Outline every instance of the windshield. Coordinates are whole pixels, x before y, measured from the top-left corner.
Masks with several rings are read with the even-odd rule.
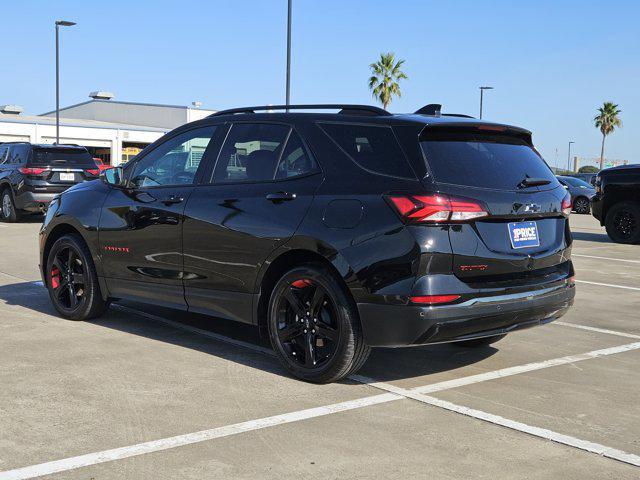
[[[544,161],[525,140],[507,135],[466,132],[448,132],[429,132],[420,143],[427,163],[436,182],[475,187],[505,190],[516,190],[526,178],[550,181],[544,188],[554,188],[558,186],[558,181]]]
[[[69,148],[37,148],[33,150],[33,155],[30,163],[35,165],[58,166],[64,167],[75,166],[88,166],[95,167],[95,163],[88,151],[79,148],[75,149]]]

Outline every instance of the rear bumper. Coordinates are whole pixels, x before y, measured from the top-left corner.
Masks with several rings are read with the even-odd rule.
[[[16,207],[21,210],[36,212],[46,210],[49,204],[58,193],[40,192],[36,193],[28,191],[18,196],[16,200]]]
[[[604,223],[603,212],[603,196],[597,193],[591,199],[591,207],[592,215],[598,220],[599,220],[601,225],[605,224]]]
[[[371,346],[395,347],[449,342],[502,334],[520,329],[528,328],[550,322],[564,315],[573,303],[575,292],[575,285],[566,280],[559,284],[532,291],[475,298],[459,304],[442,306],[422,307],[407,305],[389,305],[362,303],[358,304],[365,342]]]

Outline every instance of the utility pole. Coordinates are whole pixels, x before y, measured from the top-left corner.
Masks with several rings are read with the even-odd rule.
[[[59,20],[55,22],[55,40],[56,44],[55,47],[56,79],[56,144],[60,143],[59,142],[59,26],[73,26],[77,23],[68,21]]]
[[[568,149],[567,166],[567,170],[570,171],[571,171],[571,145],[575,143],[574,141],[569,141],[568,144]]]
[[[292,13],[292,0],[288,0],[288,10],[287,33],[287,53],[286,76],[286,105],[289,106],[290,104],[290,91],[291,69],[291,35]],[[287,113],[289,110],[287,107]]]
[[[480,91],[480,111],[479,118],[482,119],[483,113],[483,94],[484,90],[489,90],[494,89],[494,87],[488,86],[481,86],[479,87]]]

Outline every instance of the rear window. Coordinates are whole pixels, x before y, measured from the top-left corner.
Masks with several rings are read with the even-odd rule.
[[[415,175],[404,155],[391,128],[386,126],[342,124],[320,124],[321,127],[337,145],[351,157],[353,161],[363,168],[374,173],[390,176],[414,179]]]
[[[428,165],[436,182],[465,186],[505,190],[515,190],[525,178],[541,178],[551,181],[551,187],[558,186],[558,181],[544,161],[524,139],[510,136],[482,133],[445,131],[447,132],[427,132],[420,143]]]
[[[66,148],[34,148],[32,158],[30,163],[36,165],[59,166],[63,167],[74,166],[90,166],[95,167],[95,163],[92,156],[86,150]]]

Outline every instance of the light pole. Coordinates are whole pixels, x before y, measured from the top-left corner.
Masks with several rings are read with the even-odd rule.
[[[55,23],[56,51],[55,49],[56,57],[56,144],[60,143],[59,142],[59,26],[72,26],[77,24],[70,21],[58,20]]]
[[[575,143],[574,141],[569,141],[568,144],[568,149],[567,166],[567,170],[570,171],[571,169],[570,165],[571,161],[571,145]]]
[[[292,0],[288,0],[288,10],[287,33],[287,54],[286,77],[286,105],[289,106],[290,104],[290,86],[291,52],[291,34],[292,12]],[[289,110],[287,107],[287,113]]]
[[[484,90],[490,90],[494,88],[495,87],[487,86],[481,86],[479,87],[480,91],[480,113],[479,118],[482,119],[483,109],[483,94]]]

